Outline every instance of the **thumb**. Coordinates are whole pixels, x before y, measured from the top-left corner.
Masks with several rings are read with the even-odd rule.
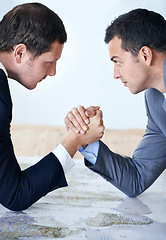
[[[85,112],[86,116],[92,118],[90,117],[94,117],[95,116],[97,112],[95,112],[101,108],[98,106],[91,106],[87,108]]]

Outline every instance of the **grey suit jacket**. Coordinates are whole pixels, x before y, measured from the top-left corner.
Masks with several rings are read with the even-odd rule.
[[[132,158],[128,157],[124,157],[111,151],[101,140],[100,142],[99,153],[95,166],[91,165],[86,159],[85,162],[86,166],[103,177],[127,195],[131,197],[137,196],[147,189],[158,177],[162,173],[166,167],[166,99],[162,93],[154,89],[149,89],[145,91],[145,102],[148,120],[145,134],[142,139],[135,151]],[[166,86],[166,63],[165,65],[164,71],[165,81]]]

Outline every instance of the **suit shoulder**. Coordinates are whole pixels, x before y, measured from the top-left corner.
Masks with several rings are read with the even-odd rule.
[[[158,101],[163,101],[163,94],[159,91],[157,89],[151,88],[149,90],[148,88],[145,92],[145,98],[148,102],[151,101],[149,102],[153,101],[151,102]]]

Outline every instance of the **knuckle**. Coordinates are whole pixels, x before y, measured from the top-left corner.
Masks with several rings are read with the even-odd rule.
[[[98,118],[100,119],[97,119],[97,122],[98,126],[102,126],[103,124],[102,119]]]
[[[80,105],[77,107],[79,111],[81,108],[81,110],[85,108],[81,105]]]
[[[71,112],[68,113],[68,118],[71,119],[73,119],[73,113]]]
[[[105,128],[104,126],[101,126],[101,131],[104,132]]]
[[[66,125],[68,122],[68,121],[67,117],[65,117],[64,122]]]
[[[73,111],[72,111],[74,115],[77,115],[78,114],[78,110],[75,108],[74,107]]]
[[[69,126],[70,122],[70,121],[68,117],[66,116],[64,120],[65,124],[67,125],[68,124]]]
[[[101,110],[98,110],[99,112],[100,117],[102,118],[103,114]]]
[[[71,110],[70,112],[69,110],[69,113],[73,113],[74,109],[75,110],[74,106]]]
[[[99,119],[99,124],[102,125],[103,125],[103,123],[102,119]]]

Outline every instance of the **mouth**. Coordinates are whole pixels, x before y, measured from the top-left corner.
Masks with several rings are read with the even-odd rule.
[[[41,80],[38,81],[41,82],[44,80],[46,80],[44,79],[48,76],[44,76]]]
[[[123,82],[122,82],[126,88],[127,84],[127,81]]]

